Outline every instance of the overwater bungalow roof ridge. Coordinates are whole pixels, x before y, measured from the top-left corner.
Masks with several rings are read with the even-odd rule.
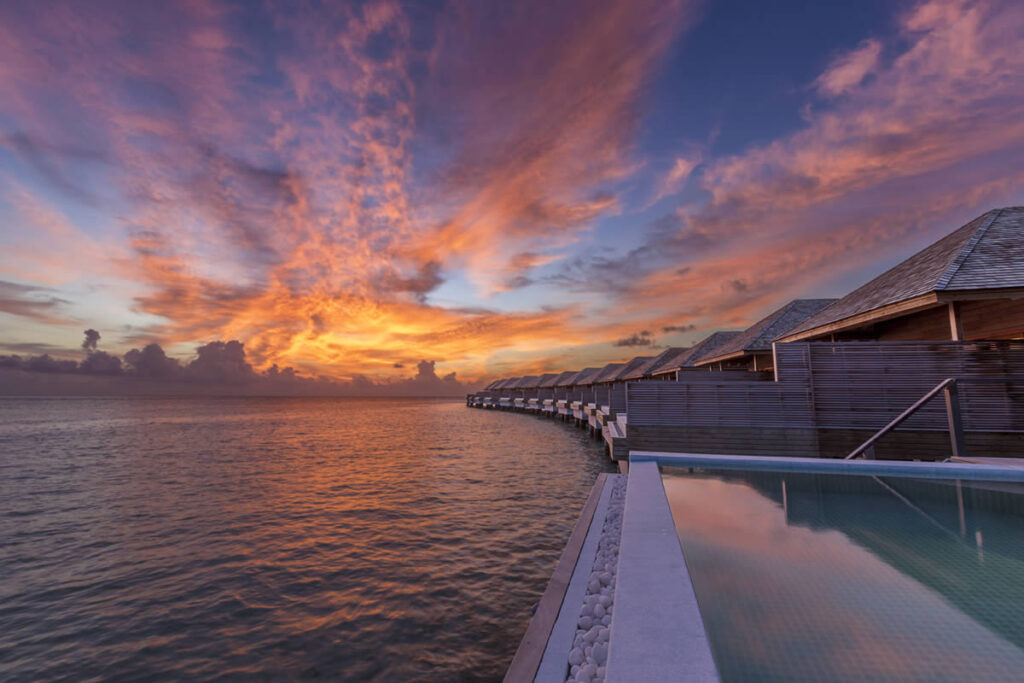
[[[663,374],[670,373],[685,367],[694,367],[695,363],[715,352],[721,345],[739,335],[740,331],[717,331],[688,348],[682,350],[679,354],[663,363],[659,369],[653,374]]]
[[[840,325],[856,316],[865,316],[877,310],[922,298],[922,306],[934,305],[938,301],[935,295],[943,293],[954,298],[953,293],[977,290],[1024,289],[1024,207],[1016,206],[990,210],[916,253],[809,318],[779,339],[791,341],[814,335],[821,328]]]
[[[560,374],[552,386],[557,387],[566,386],[570,385],[572,381],[581,371],[577,370],[575,371],[566,371]]]
[[[638,356],[624,363],[622,368],[606,381],[618,381],[626,379],[627,375],[635,371],[639,368],[654,360],[655,357],[649,356]]]
[[[606,381],[610,381],[612,377],[620,371],[625,365],[624,363],[610,363],[600,369],[599,373],[593,378],[592,383],[598,383]]]
[[[673,356],[684,350],[682,347],[669,347],[664,350],[641,365],[628,372],[621,375],[620,379],[626,380],[637,379],[650,376],[663,364]]]
[[[568,374],[567,372],[560,372],[556,373],[552,373],[554,376],[541,383],[541,388],[552,388],[556,386],[559,379]]]
[[[603,368],[599,367],[589,367],[580,371],[577,376],[573,378],[572,385],[576,386],[587,385],[594,383],[594,380]]]
[[[539,376],[536,386],[538,388],[545,388],[551,386],[551,384],[559,375],[559,373],[546,373]]]
[[[776,310],[718,346],[711,354],[705,354],[696,364],[712,363],[729,357],[740,356],[753,352],[769,352],[773,341],[782,336],[809,318],[838,300],[833,298],[823,299],[795,299]]]
[[[536,387],[536,383],[540,376],[524,376],[517,382],[515,388],[520,389],[527,389]]]

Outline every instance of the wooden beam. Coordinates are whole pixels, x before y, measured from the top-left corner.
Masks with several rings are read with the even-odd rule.
[[[961,458],[967,455],[964,435],[960,400],[958,388],[955,381],[945,387],[945,398],[952,454],[953,458]]]
[[[960,305],[958,301],[951,301],[947,303],[949,319],[950,331],[952,341],[964,341],[964,332],[961,318]]]

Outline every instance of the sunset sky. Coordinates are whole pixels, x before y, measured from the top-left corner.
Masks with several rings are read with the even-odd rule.
[[[85,327],[101,331],[101,348],[118,354],[153,341],[183,360],[208,341],[240,340],[257,369],[276,364],[345,380],[359,374],[383,381],[410,376],[423,359],[468,381],[601,364],[696,341],[715,329],[745,326],[793,298],[839,296],[989,208],[1024,202],[1024,3],[946,0],[823,2],[609,0],[484,2],[32,2],[0,0],[0,352],[76,357]]]

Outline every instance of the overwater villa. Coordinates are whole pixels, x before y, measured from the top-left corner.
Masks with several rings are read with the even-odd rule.
[[[659,379],[680,379],[680,373],[696,368],[697,361],[709,356],[721,346],[740,334],[736,331],[717,331],[688,348],[680,349],[675,355],[668,358],[652,373],[653,377]]]
[[[505,678],[510,681],[606,680],[610,681],[829,680],[1017,680],[1024,667],[1024,553],[1019,530],[1024,511],[1024,207],[989,211],[840,299],[795,299],[742,331],[716,331],[694,345],[583,370],[494,383],[466,400],[472,406],[515,408],[509,381],[542,404],[537,414],[561,416],[601,438],[623,474],[600,476]]]
[[[796,299],[770,314],[741,332],[708,350],[693,362],[694,367],[706,367],[718,370],[729,369],[742,369],[756,372],[773,369],[772,345],[780,335],[793,329],[823,309],[836,302],[836,299]]]
[[[648,379],[653,379],[660,372],[663,367],[672,362],[674,358],[687,349],[680,347],[669,347],[656,356],[650,358],[644,363],[627,372],[621,373],[621,381],[625,382],[636,381],[642,381]]]
[[[956,394],[956,422],[938,400],[929,400],[865,450],[880,458],[942,459],[950,454],[985,456],[1024,444],[1017,384],[999,379],[1024,376],[1020,350],[1024,332],[1024,208],[1003,208],[986,213],[840,299],[796,299],[741,331],[717,331],[690,347],[557,376],[553,383],[562,407],[556,412],[602,435],[614,460],[634,449],[729,454],[847,456],[941,382],[956,378],[956,384],[935,393]],[[471,404],[482,405],[494,387],[468,398]]]

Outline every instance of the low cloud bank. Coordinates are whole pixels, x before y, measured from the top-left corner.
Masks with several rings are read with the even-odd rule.
[[[17,355],[0,355],[0,394],[13,395],[72,394],[105,395],[123,394],[138,395],[157,394],[359,396],[451,396],[466,394],[472,388],[458,381],[454,372],[441,376],[435,371],[435,361],[424,360],[418,363],[416,375],[405,379],[381,382],[360,375],[348,380],[303,375],[294,368],[273,366],[260,372],[247,361],[244,344],[238,340],[210,342],[197,348],[195,358],[184,363],[168,356],[159,344],[154,343],[130,350],[120,358],[99,349],[100,334],[92,329],[86,331],[82,347],[87,355],[82,361],[55,358],[47,354],[24,357]]]

